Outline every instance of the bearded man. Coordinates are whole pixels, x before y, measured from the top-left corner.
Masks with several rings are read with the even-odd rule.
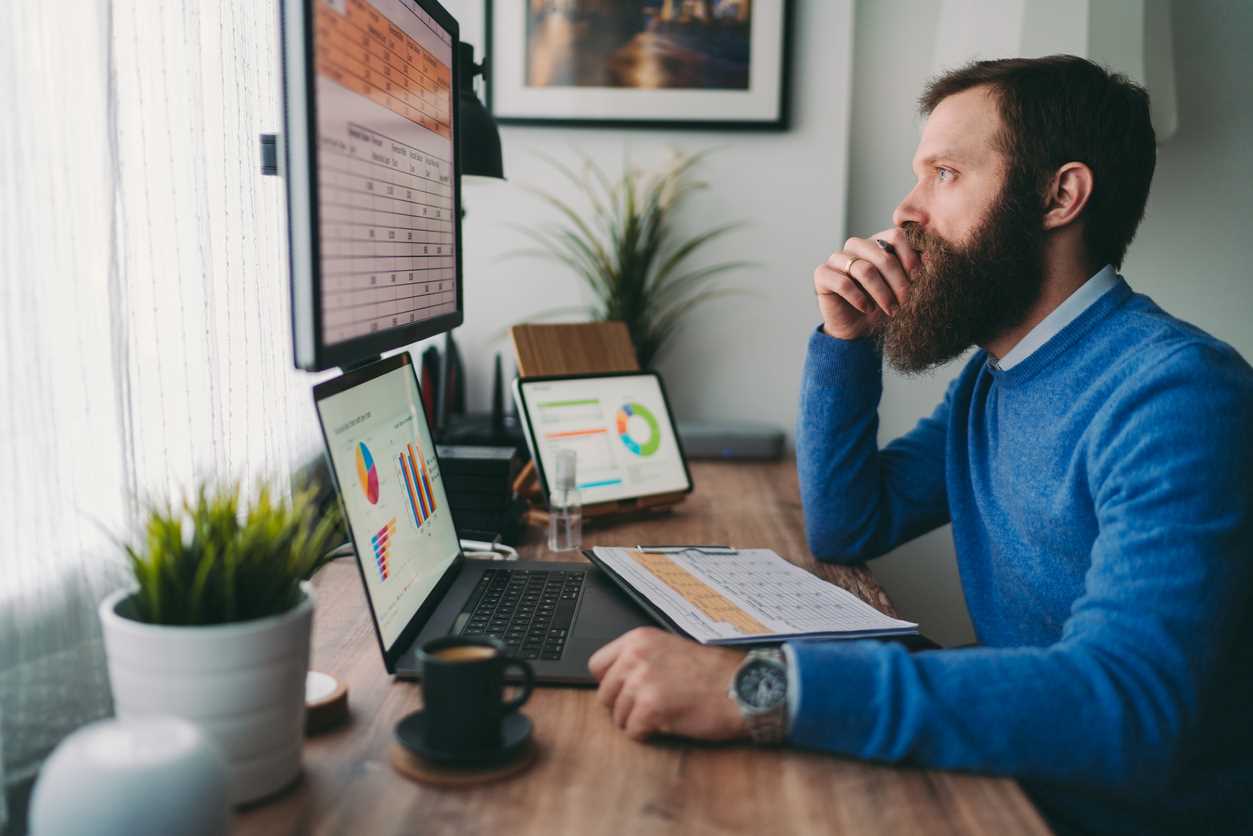
[[[920,100],[926,122],[913,164],[918,183],[895,210],[892,229],[849,241],[813,273],[823,323],[809,339],[797,433],[798,466],[810,549],[822,560],[856,563],[951,521],[965,595],[979,644],[972,648],[914,652],[883,642],[796,642],[750,655],[696,645],[653,629],[638,630],[603,648],[590,662],[615,721],[636,739],[660,733],[719,740],[751,737],[862,758],[1018,777],[1056,829],[1067,832],[1249,832],[1253,789],[1253,656],[1248,649],[1253,633],[1253,369],[1228,345],[1164,312],[1116,273],[1144,211],[1155,162],[1155,141],[1144,90],[1080,58],[978,62],[934,80]],[[972,345],[978,347],[931,416],[880,450],[876,440],[882,358],[910,373],[953,359]],[[755,684],[778,677],[765,707],[727,689],[750,674]]]

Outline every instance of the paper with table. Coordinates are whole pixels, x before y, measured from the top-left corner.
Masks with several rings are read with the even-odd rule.
[[[703,644],[751,644],[795,638],[857,638],[915,634],[918,625],[886,616],[847,591],[790,563],[770,549],[719,550],[719,554],[704,552],[696,548],[667,550],[596,547],[592,553],[632,594],[647,601],[685,633]]]

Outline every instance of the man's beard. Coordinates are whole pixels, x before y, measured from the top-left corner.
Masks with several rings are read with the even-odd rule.
[[[902,225],[910,246],[923,254],[923,265],[913,273],[908,297],[893,317],[885,319],[878,337],[885,355],[893,367],[904,373],[920,373],[956,357],[972,345],[985,344],[1021,321],[1038,298],[1043,280],[1043,210],[1038,195],[1024,177],[1011,175],[1001,193],[967,243],[959,246],[925,232],[913,221]]]

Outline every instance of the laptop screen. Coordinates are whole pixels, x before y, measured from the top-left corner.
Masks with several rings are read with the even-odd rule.
[[[385,650],[391,650],[403,631],[459,554],[459,542],[436,460],[435,451],[412,366],[408,363],[333,394],[318,398],[317,407],[357,555]]]

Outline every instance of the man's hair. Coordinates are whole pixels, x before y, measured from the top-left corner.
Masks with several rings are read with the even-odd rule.
[[[1084,162],[1093,172],[1094,188],[1082,215],[1086,251],[1097,267],[1109,262],[1118,268],[1143,216],[1156,161],[1156,141],[1150,118],[1148,93],[1140,86],[1085,59],[1069,55],[1057,55],[1036,59],[1009,59],[974,62],[932,80],[919,100],[920,112],[928,117],[944,98],[984,84],[992,89],[1003,125],[998,141],[1010,164],[1010,180],[1031,183],[1041,197],[1059,168],[1067,162]]]

